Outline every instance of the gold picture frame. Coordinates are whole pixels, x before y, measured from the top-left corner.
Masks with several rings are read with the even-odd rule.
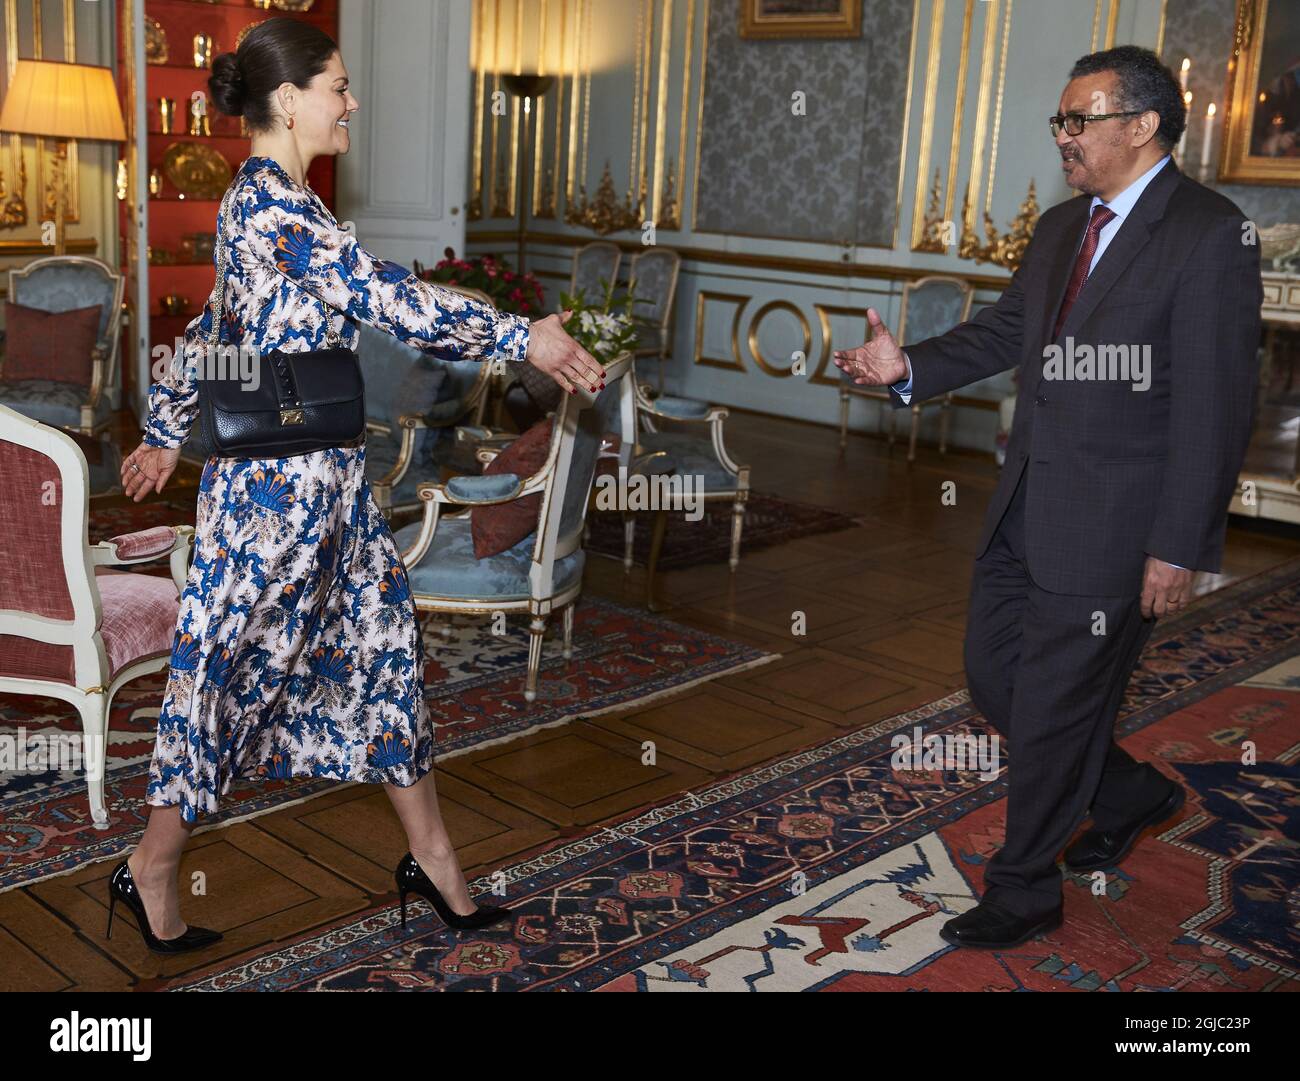
[[[1229,65],[1225,124],[1218,176],[1219,181],[1239,183],[1300,186],[1300,62],[1291,62],[1300,55],[1300,7],[1268,0],[1238,0],[1233,47]]]
[[[856,38],[861,36],[862,0],[741,0],[739,36],[746,39],[806,38]]]

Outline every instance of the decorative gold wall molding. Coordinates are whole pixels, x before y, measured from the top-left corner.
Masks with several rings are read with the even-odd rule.
[[[924,179],[928,177],[935,118],[945,4],[945,0],[933,0],[926,66],[926,80],[915,187],[911,247],[913,251],[922,250],[919,246],[925,238],[926,216]],[[937,191],[932,194],[937,198]]]
[[[829,386],[839,386],[841,380],[837,377],[828,377],[824,374],[830,362],[833,334],[830,322],[831,316],[838,315],[860,318],[863,324],[862,341],[869,340],[870,330],[865,307],[850,307],[815,303],[813,306],[818,318],[821,334],[821,347],[816,367],[809,379],[810,383]]]
[[[0,259],[6,259],[27,256],[39,256],[52,254],[50,246],[43,244],[37,239],[26,240],[22,239],[0,240]],[[82,237],[80,238],[67,238],[64,245],[68,254],[94,254],[98,248],[98,240],[94,237]]]
[[[811,328],[807,317],[795,304],[783,299],[776,299],[763,304],[754,314],[750,320],[747,332],[747,343],[751,354],[759,366],[766,374],[780,378],[790,377],[793,373],[791,368],[781,368],[771,362],[762,354],[758,344],[758,331],[761,323],[771,312],[779,310],[790,312],[800,322],[803,338],[802,352],[806,362],[811,350],[812,338]]]
[[[991,263],[1013,270],[1018,266],[1040,214],[1033,181],[1009,232],[1001,235],[994,224],[991,210],[1004,98],[1014,0],[1006,0],[1005,8],[1000,10],[1000,0],[983,2],[985,20],[980,55],[979,84],[968,178],[963,199],[959,234],[955,236],[952,208],[959,157],[973,5],[968,2],[963,14],[962,42],[963,54],[959,67],[947,184],[943,183],[937,166],[922,213],[922,164],[928,172],[933,121],[937,108],[936,70],[927,70],[926,110],[919,153],[912,251],[947,255],[954,247],[959,258]],[[972,222],[980,200],[985,144],[988,137],[991,99],[993,117],[988,186],[984,198],[985,242],[981,244]],[[931,30],[929,66],[938,69],[943,0],[935,0]],[[1096,1],[1094,34],[1101,14],[1101,0]],[[1118,15],[1118,0],[1113,0],[1112,13]],[[997,81],[996,98],[992,89],[995,69]]]
[[[626,194],[618,192],[607,159],[593,200],[587,194],[593,49],[593,0],[516,0],[508,12],[501,11],[506,0],[474,0],[472,64],[475,68],[473,173],[468,220],[516,216],[518,192],[528,192],[534,219],[559,218],[559,191],[564,191],[564,222],[600,231],[638,227],[649,217],[663,229],[680,229],[691,96],[697,90],[692,69],[697,21],[697,0],[684,0],[685,37],[681,77],[674,78],[674,44],[675,0],[636,0],[634,85],[629,104],[629,173]],[[556,75],[553,91],[533,102],[535,146],[528,178],[515,176],[524,132],[519,108],[511,108],[508,135],[488,103],[500,86],[502,53],[512,45],[512,70]],[[670,104],[680,113],[677,154],[668,154]],[[508,39],[506,19],[513,23],[513,37]],[[525,28],[524,11],[536,16]]]
[[[579,195],[566,206],[565,219],[567,223],[586,227],[603,236],[616,231],[638,227],[643,220],[644,202],[644,192],[635,206],[631,203],[630,190],[620,204],[607,160],[594,200],[588,200],[585,184],[579,184]]]
[[[749,296],[701,290],[696,295],[695,326],[695,338],[693,356],[693,364],[716,367],[744,372],[746,370],[740,353],[739,342],[739,329],[741,316],[747,303],[753,298]],[[732,358],[707,357],[703,353],[704,313],[705,304],[709,301],[732,302],[736,305],[730,333]]]
[[[944,221],[953,221],[954,201],[960,155],[970,51],[969,47],[975,0],[966,0],[963,19],[957,80],[956,98],[953,115],[947,182],[945,186],[945,198]]]
[[[922,224],[920,238],[912,246],[913,252],[924,252],[942,254],[946,252],[952,240],[946,234],[946,220],[941,208],[941,191],[940,170],[936,166],[933,184],[930,190],[927,208]]]
[[[971,193],[968,187],[963,208],[963,229],[958,253],[961,258],[972,259],[978,263],[992,263],[1013,271],[1019,267],[1040,215],[1033,178],[1031,179],[1027,195],[1008,233],[1000,235],[988,210],[984,213],[986,244],[980,245],[972,227]]]
[[[674,249],[683,260],[705,265],[716,265],[768,270],[784,275],[795,273],[817,274],[839,278],[869,278],[904,281],[916,280],[934,273],[933,268],[899,266],[871,263],[853,263],[840,260],[802,258],[782,255],[763,255],[689,246],[674,245]],[[530,247],[542,245],[574,249],[589,241],[581,235],[527,230],[525,240]],[[486,247],[516,242],[517,232],[504,230],[475,232],[471,242]],[[1008,285],[1009,277],[964,273],[963,277],[977,287],[1000,291]],[[612,239],[626,254],[644,250],[644,246],[635,241]]]
[[[998,152],[1005,87],[1011,25],[1014,4],[1014,0],[1007,0],[1004,16],[998,79],[990,158],[988,184],[985,201],[985,211],[991,211]]]
[[[998,33],[999,0],[990,0],[986,5],[984,36],[980,68],[980,84],[977,102],[977,111],[972,146],[971,162],[966,197],[968,202],[973,197],[975,203],[979,203],[985,145],[988,130],[990,103]]]

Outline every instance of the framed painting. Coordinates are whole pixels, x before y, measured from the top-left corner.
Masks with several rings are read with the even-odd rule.
[[[861,37],[862,0],[741,0],[740,36],[747,39]]]
[[[1238,0],[1234,45],[1229,70],[1228,98],[1219,173],[1220,181],[1281,185],[1300,185],[1300,5],[1286,0]]]

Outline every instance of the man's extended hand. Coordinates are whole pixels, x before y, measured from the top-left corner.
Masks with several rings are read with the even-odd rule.
[[[1141,612],[1144,618],[1161,617],[1174,614],[1185,606],[1191,600],[1191,587],[1194,576],[1193,570],[1177,567],[1148,555],[1146,560],[1141,598]]]
[[[871,339],[854,350],[836,350],[833,355],[836,366],[851,375],[855,384],[874,385],[890,385],[906,378],[908,374],[907,363],[902,350],[874,308],[868,308],[868,317]]]
[[[566,309],[562,316],[553,314],[530,323],[527,362],[549,375],[567,392],[576,392],[577,386],[584,385],[593,393],[604,385],[605,372],[601,364],[566,332],[563,325],[571,317],[571,311]]]

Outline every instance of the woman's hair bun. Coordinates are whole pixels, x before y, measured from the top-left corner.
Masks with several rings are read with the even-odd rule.
[[[208,81],[209,92],[218,109],[227,116],[242,116],[247,94],[246,82],[234,52],[227,52],[219,55],[213,60],[212,73]]]

